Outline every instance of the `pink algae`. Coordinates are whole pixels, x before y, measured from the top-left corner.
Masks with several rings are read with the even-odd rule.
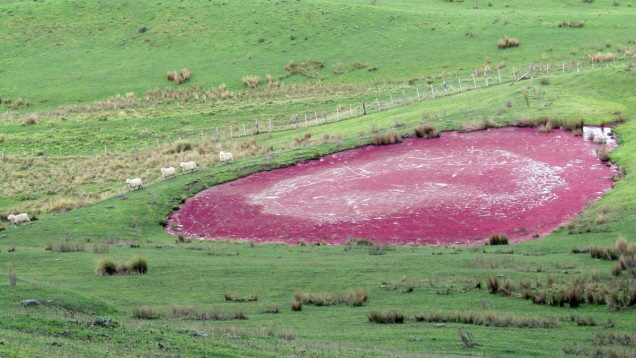
[[[448,245],[483,243],[492,233],[507,233],[513,242],[521,242],[544,236],[581,213],[585,206],[611,189],[613,169],[600,162],[597,153],[599,145],[560,130],[549,133],[538,133],[535,129],[510,127],[465,133],[445,132],[437,139],[407,139],[401,144],[386,146],[367,146],[330,155],[319,160],[300,163],[292,167],[254,174],[204,190],[181,205],[180,209],[170,215],[166,231],[171,234],[204,239],[228,239],[296,243],[300,241],[341,244],[350,237],[365,238],[384,243],[406,244],[410,243]]]

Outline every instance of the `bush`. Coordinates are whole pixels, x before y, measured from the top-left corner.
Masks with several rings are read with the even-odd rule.
[[[393,310],[387,311],[369,311],[368,316],[369,321],[373,323],[386,324],[400,324],[404,322],[404,316],[403,314]]]
[[[382,135],[377,135],[377,134],[373,136],[372,141],[374,145],[386,145],[391,144],[400,143],[404,140],[398,132],[394,130],[390,130],[390,131]]]
[[[414,130],[417,137],[419,138],[423,138],[427,139],[432,138],[437,138],[440,136],[440,132],[430,124],[421,124],[417,126],[416,126]]]
[[[507,245],[509,244],[508,237],[506,234],[494,234],[489,237],[489,244],[492,245]]]

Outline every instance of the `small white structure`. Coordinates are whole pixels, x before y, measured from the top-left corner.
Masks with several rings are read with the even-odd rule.
[[[133,179],[126,179],[126,183],[129,191],[132,190],[137,190],[142,188],[142,180],[139,178],[135,178]]]
[[[27,214],[25,213],[20,213],[22,214],[12,215],[13,214],[8,215],[7,220],[11,222],[16,226],[24,222],[30,222],[30,221]]]
[[[180,165],[184,173],[194,171],[196,168],[196,163],[193,161],[189,161],[191,162],[181,162]]]
[[[174,178],[176,175],[176,169],[173,167],[170,167],[166,168],[161,168],[161,172],[164,180],[171,179],[169,178]]]
[[[220,151],[219,157],[221,162],[225,162],[232,161],[233,163],[233,156],[231,152],[228,152]]]

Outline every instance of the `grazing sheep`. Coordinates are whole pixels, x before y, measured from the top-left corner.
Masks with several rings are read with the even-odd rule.
[[[12,222],[16,226],[24,222],[30,222],[30,221],[27,214],[26,213],[22,213],[17,215],[11,215],[13,214],[8,215],[7,220]]]
[[[133,190],[137,190],[142,188],[142,180],[139,178],[136,178],[132,179],[126,179],[126,183],[128,187],[128,191]]]
[[[191,172],[195,170],[196,168],[196,163],[193,161],[189,161],[191,162],[181,162],[180,165],[184,173],[187,172]]]
[[[170,167],[166,168],[161,168],[161,172],[164,180],[166,180],[170,178],[174,178],[176,175],[176,171],[174,167]]]
[[[220,151],[219,157],[221,162],[233,161],[233,156],[231,152],[228,152]]]

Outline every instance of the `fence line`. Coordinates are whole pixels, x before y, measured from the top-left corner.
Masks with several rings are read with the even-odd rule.
[[[370,100],[376,104],[367,106],[367,99],[356,105],[350,103],[348,112],[345,107],[337,107],[332,111],[322,110],[322,121],[319,121],[318,110],[292,114],[289,119],[283,118],[268,118],[268,127],[260,129],[258,119],[248,122],[239,123],[243,130],[235,131],[230,124],[226,129],[212,126],[209,130],[197,129],[189,136],[193,138],[201,137],[201,142],[208,140],[216,141],[240,139],[266,133],[273,133],[291,130],[306,129],[352,119],[371,114],[387,111],[398,107],[393,97],[393,93],[389,92],[388,99],[376,97]],[[550,64],[535,64],[529,62],[526,73],[516,67],[503,72],[501,68],[497,68],[498,83],[490,83],[486,71],[482,76],[478,73],[471,72],[469,77],[459,76],[458,72],[450,81],[446,76],[440,85],[430,84],[430,95],[426,95],[427,91],[421,91],[419,86],[401,89],[402,106],[406,106],[416,103],[466,92],[479,88],[508,83],[514,83],[526,79],[532,79],[537,75],[554,76],[567,71],[576,72],[585,71],[585,63],[573,62],[561,62],[560,67],[561,71],[550,70]],[[2,159],[12,158],[40,157],[46,159],[65,158],[85,156],[79,154],[76,147],[65,149],[61,146],[57,146],[58,151],[57,156],[52,156],[47,146],[42,149],[26,148],[19,148],[13,153],[9,153],[4,146],[2,152]],[[153,144],[144,143],[144,147],[133,144],[132,152],[125,152],[120,144],[118,154],[116,149],[105,147],[103,152],[99,151],[99,155],[119,155],[165,149],[172,146],[172,139],[168,133],[164,139],[168,146],[162,146],[160,139],[156,138],[156,150]],[[593,61],[588,67],[588,71],[596,70],[609,67],[610,63],[606,62],[596,67]],[[462,79],[469,82],[473,81],[473,88],[462,86]],[[304,126],[299,126],[299,115],[304,115]],[[627,65],[627,60],[610,62],[613,68],[617,62]],[[92,143],[89,147],[88,156],[94,156]],[[315,121],[308,120],[313,112]],[[407,83],[404,77],[402,82]]]

